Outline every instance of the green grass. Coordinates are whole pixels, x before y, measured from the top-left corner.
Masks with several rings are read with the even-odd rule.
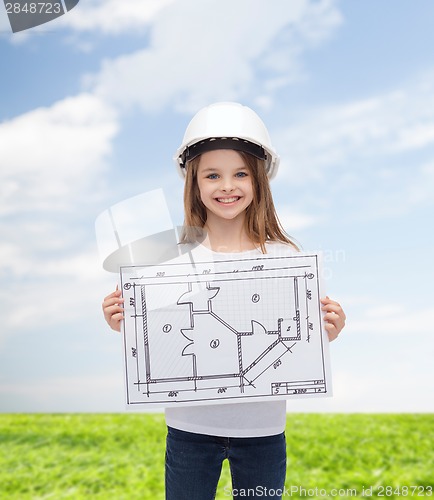
[[[14,415],[0,415],[0,499],[116,499],[164,499],[164,456],[166,428],[162,414],[101,414],[33,415],[18,414]],[[291,498],[314,498],[312,489],[356,489],[360,498],[365,487],[374,486],[373,497],[377,497],[378,486],[421,486],[419,490],[408,490],[408,497],[421,498],[417,493],[430,493],[425,488],[434,483],[434,414],[379,415],[359,414],[348,415],[288,414],[287,429],[288,468],[286,486],[293,489]],[[230,476],[226,461],[218,489],[217,499],[228,498],[224,488],[230,488]],[[397,492],[388,496],[384,490],[384,498],[398,498]],[[307,490],[298,494],[294,491],[295,487]],[[348,494],[336,498],[351,498]]]

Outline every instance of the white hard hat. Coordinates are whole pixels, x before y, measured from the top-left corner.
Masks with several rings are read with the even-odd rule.
[[[253,110],[246,106],[233,102],[219,102],[200,109],[187,126],[181,146],[177,149],[174,159],[179,172],[184,178],[186,162],[207,151],[218,149],[233,149],[247,152],[265,161],[267,174],[270,180],[276,175],[280,159],[273,147],[272,147],[268,131],[263,122]]]

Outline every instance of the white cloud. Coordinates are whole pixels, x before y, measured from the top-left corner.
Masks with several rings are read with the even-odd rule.
[[[7,215],[28,211],[60,209],[64,210],[79,203],[87,193],[88,188],[94,190],[94,183],[104,168],[104,162],[111,150],[111,141],[115,135],[118,127],[115,115],[111,109],[99,99],[89,94],[83,94],[57,102],[49,108],[39,108],[0,124],[0,214]]]
[[[433,203],[434,183],[434,163],[429,163],[427,164],[423,164],[420,168],[416,170],[414,178],[409,182],[405,199],[409,207],[410,206],[418,205],[424,203]]]
[[[405,88],[347,104],[331,105],[310,111],[304,121],[283,129],[275,135],[274,141],[283,159],[283,170],[296,181],[303,183],[318,179],[324,179],[332,173],[342,175],[356,171],[365,176],[378,170],[378,162],[384,167],[384,158],[403,153],[416,151],[434,145],[434,73],[429,73],[416,80],[408,83]]]
[[[319,219],[310,215],[299,212],[292,207],[287,206],[279,207],[278,213],[279,219],[283,227],[290,233],[293,231],[297,231],[316,225],[319,221]]]
[[[0,7],[0,33],[9,32],[11,32],[11,27],[7,15],[2,5],[2,7]]]
[[[400,89],[350,103],[330,105],[307,111],[303,120],[298,123],[274,132],[272,136],[274,145],[282,158],[279,174],[282,189],[286,184],[293,194],[294,207],[310,206],[313,217],[320,213],[325,216],[339,209],[341,220],[364,221],[376,221],[409,213],[417,208],[433,204],[434,180],[432,165],[432,157],[434,150],[434,72],[428,72],[402,85]]]
[[[417,340],[422,336],[427,339],[432,338],[432,326],[434,323],[434,308],[419,310],[410,310],[401,304],[385,304],[366,309],[362,319],[350,322],[349,327],[352,333],[358,333],[375,332],[375,334],[383,336],[389,336],[408,335],[409,337],[417,332]],[[426,348],[434,347],[433,341]]]
[[[269,2],[262,0],[241,0],[234,2],[227,0],[209,0],[201,2],[189,0],[174,3],[165,11],[165,15],[156,18],[150,33],[150,47],[112,60],[106,60],[99,74],[87,77],[87,85],[104,98],[121,106],[140,105],[145,111],[154,111],[172,103],[181,111],[191,111],[204,104],[214,100],[237,100],[248,97],[255,87],[259,102],[270,102],[262,97],[277,78],[279,87],[300,76],[299,57],[301,52],[327,38],[342,21],[333,1],[294,0],[290,5],[282,0],[276,0],[271,9]],[[268,75],[263,82],[263,74]],[[257,72],[262,72],[261,78]]]
[[[93,227],[95,207],[108,193],[103,179],[113,140],[118,128],[117,118],[113,110],[93,95],[82,94],[58,102],[48,108],[39,108],[0,124],[0,231],[3,240],[0,249],[0,275],[7,286],[0,291],[3,322],[2,337],[34,324],[59,324],[79,318],[85,312],[90,315],[100,303],[108,287],[103,290],[106,279],[97,260],[96,245],[87,241],[88,226]],[[89,282],[100,291],[93,289],[82,285]]]
[[[393,303],[391,304],[384,304],[370,308],[365,313],[366,317],[376,319],[384,318],[389,319],[405,312],[403,306],[398,304]]]
[[[434,162],[430,162],[424,165],[423,164],[422,170],[423,174],[430,175],[434,175]]]
[[[20,252],[20,245],[16,244],[18,255],[6,252],[7,261],[1,262],[0,275],[5,285],[0,292],[2,323],[0,338],[5,338],[15,333],[42,325],[48,328],[54,325],[58,327],[79,321],[84,318],[102,318],[101,305],[103,298],[115,289],[118,279],[117,275],[103,272],[96,250],[91,244],[90,248],[78,249],[81,241],[75,241],[75,245],[59,253],[38,254],[33,248],[31,242],[26,250]],[[45,244],[49,246],[49,241]]]
[[[105,34],[116,35],[123,33],[131,33],[133,30],[138,32],[151,23],[158,14],[167,7],[176,2],[176,0],[89,0],[82,1],[72,10],[58,20],[58,24],[66,26],[78,32],[89,31],[93,33],[101,32]]]

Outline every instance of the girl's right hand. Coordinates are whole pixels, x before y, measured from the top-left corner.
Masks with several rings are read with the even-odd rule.
[[[124,300],[121,296],[121,292],[117,287],[115,291],[106,297],[104,299],[102,306],[104,317],[110,327],[114,330],[120,332],[121,328],[120,326],[121,322],[124,318],[124,309],[122,305]]]

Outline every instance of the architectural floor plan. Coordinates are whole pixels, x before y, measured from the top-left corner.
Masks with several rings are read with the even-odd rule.
[[[179,404],[206,404],[277,398],[331,396],[327,338],[322,327],[319,259],[317,254],[296,254],[280,257],[269,257],[265,254],[262,258],[195,262],[192,257],[155,266],[130,266],[121,268],[121,285],[125,302],[124,347],[127,405],[157,404],[164,407]]]

